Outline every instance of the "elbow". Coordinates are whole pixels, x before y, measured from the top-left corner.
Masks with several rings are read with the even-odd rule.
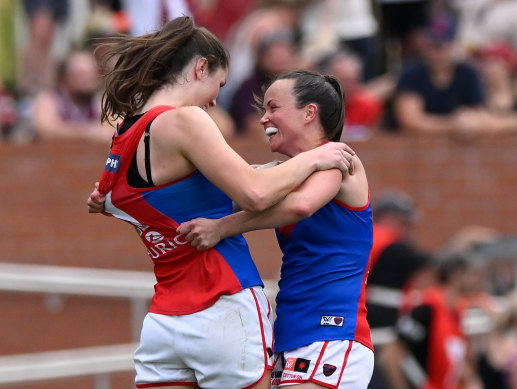
[[[255,189],[250,189],[245,195],[243,199],[239,203],[243,210],[250,212],[260,212],[265,210],[273,205],[268,197],[263,193]]]
[[[314,210],[307,204],[296,204],[295,206],[291,207],[291,213],[293,217],[299,220],[302,220],[307,218],[313,215],[314,214]]]

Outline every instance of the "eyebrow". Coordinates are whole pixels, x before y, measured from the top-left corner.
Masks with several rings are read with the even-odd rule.
[[[271,105],[271,104],[275,99],[276,98],[272,98],[270,99],[264,104],[266,107]]]

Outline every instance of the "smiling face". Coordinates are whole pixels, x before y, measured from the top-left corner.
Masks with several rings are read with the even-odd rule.
[[[306,118],[306,107],[296,108],[296,99],[292,92],[295,80],[289,79],[282,79],[274,82],[267,90],[264,96],[264,113],[260,121],[269,137],[270,146],[271,152],[278,152],[291,157],[303,151],[310,149],[309,139],[310,132]]]

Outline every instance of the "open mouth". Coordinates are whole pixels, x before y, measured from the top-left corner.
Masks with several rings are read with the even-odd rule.
[[[278,129],[274,127],[269,127],[267,128],[266,128],[265,132],[267,136],[271,136],[275,135],[278,131]]]

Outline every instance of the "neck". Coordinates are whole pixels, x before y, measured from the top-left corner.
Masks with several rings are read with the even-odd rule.
[[[293,157],[302,152],[308,151],[320,146],[323,144],[328,142],[330,140],[319,138],[305,138],[303,139],[299,139],[300,141],[293,144],[292,150],[293,151],[288,154],[289,157]]]

